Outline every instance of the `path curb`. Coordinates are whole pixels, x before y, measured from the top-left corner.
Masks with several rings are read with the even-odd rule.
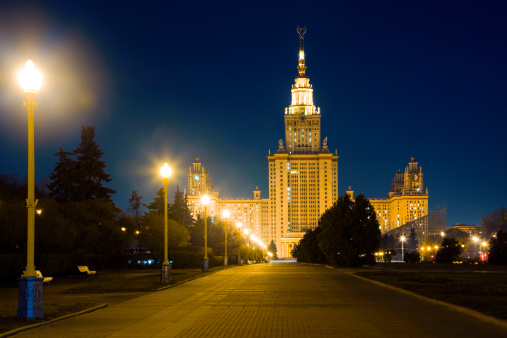
[[[0,334],[0,338],[9,337],[25,331],[44,326],[49,325],[62,320],[73,317],[88,313],[107,307],[109,305],[104,303],[75,313],[70,314],[55,318],[51,320],[43,322],[22,327]]]

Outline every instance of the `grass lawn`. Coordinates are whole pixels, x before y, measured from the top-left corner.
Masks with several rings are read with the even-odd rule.
[[[462,306],[502,319],[507,321],[507,272],[491,268],[469,267],[446,265],[435,265],[424,268],[419,267],[415,264],[407,264],[401,269],[391,269],[387,270],[358,272],[357,275],[397,287],[431,298]]]
[[[71,286],[60,293],[60,295],[71,294],[92,294],[90,298],[92,302],[86,303],[71,304],[43,303],[43,307],[44,319],[17,319],[17,305],[7,304],[0,304],[0,334],[18,328],[47,321],[69,314],[78,312],[99,305],[93,302],[93,294],[99,293],[136,292],[150,292],[155,291],[169,284],[160,284],[160,270],[137,270],[109,271],[98,275],[98,277],[91,277],[71,280],[76,286]],[[171,272],[171,284],[177,283],[207,274],[200,269],[173,269]],[[218,271],[225,268],[221,267],[210,268],[210,272]],[[13,290],[17,295],[18,289],[13,287]]]

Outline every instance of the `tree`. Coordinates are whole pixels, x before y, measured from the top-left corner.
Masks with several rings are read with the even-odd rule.
[[[129,200],[129,205],[128,210],[132,212],[136,222],[138,225],[142,210],[142,206],[143,206],[141,202],[142,198],[142,196],[140,196],[138,191],[134,190],[133,190],[131,194],[131,196]]]
[[[411,251],[412,250],[417,251],[419,247],[418,241],[417,239],[416,232],[414,228],[411,228],[410,231],[409,235],[407,239],[406,247],[407,251]]]
[[[317,236],[320,250],[326,255],[329,263],[337,265],[350,266],[359,266],[363,264],[375,264],[374,252],[380,247],[380,241],[381,237],[378,222],[373,208],[367,199],[362,194],[358,195],[354,203],[346,193],[336,201],[334,205],[323,214],[319,220],[319,227],[323,227],[321,233]]]
[[[404,261],[407,263],[419,263],[421,259],[419,251],[409,251],[411,252],[406,252],[404,256]]]
[[[449,237],[444,237],[444,238],[437,252],[435,260],[438,263],[451,263],[455,261],[459,261],[462,253],[462,247],[456,239]]]
[[[60,209],[60,206],[55,199],[48,198],[46,199],[42,199],[37,206],[42,212],[36,215],[35,240],[35,245],[37,252],[44,253],[71,253],[76,244],[79,228],[65,218]]]
[[[164,215],[165,211],[165,205],[164,207],[165,199],[165,192],[163,187],[156,191],[156,195],[153,200],[149,205],[145,205],[149,211],[148,210],[148,214],[157,213]]]
[[[110,175],[105,172],[106,164],[100,160],[104,154],[100,149],[100,145],[95,142],[96,135],[94,126],[82,126],[81,135],[81,141],[78,147],[73,152],[77,160],[77,189],[78,200],[84,200],[103,199],[109,201],[112,195],[116,192],[109,188],[103,186],[103,182],[111,182]]]
[[[140,240],[147,249],[162,256],[164,247],[164,227],[165,229],[164,215],[160,213],[151,213],[145,215],[143,221],[144,230],[139,234]],[[188,246],[189,238],[189,232],[185,226],[173,220],[168,220],[168,247]]]
[[[169,218],[174,220],[189,227],[193,225],[194,221],[191,214],[190,210],[188,207],[186,196],[180,190],[178,184],[174,196],[174,204],[170,205],[168,213],[169,213]]]
[[[92,200],[97,199],[111,201],[111,197],[116,191],[103,186],[103,182],[111,182],[110,175],[105,172],[106,164],[101,159],[104,154],[100,149],[100,145],[95,142],[95,127],[91,126],[82,126],[81,135],[81,141],[77,148],[71,153],[65,151],[61,149],[54,155],[58,157],[58,162],[55,163],[54,171],[50,175],[51,182],[47,185],[50,192],[50,196],[54,198],[59,202],[78,201]]]
[[[507,231],[507,209],[504,207],[500,207],[492,213],[488,214],[481,218],[482,225],[486,227],[487,231],[486,236],[489,237],[494,233],[502,229]]]
[[[76,162],[70,157],[71,153],[65,151],[59,148],[59,151],[54,155],[58,157],[58,162],[55,163],[54,170],[49,176],[51,181],[47,186],[50,192],[50,196],[60,203],[68,201],[76,200],[77,196],[76,196]]]
[[[507,265],[507,233],[500,229],[496,234],[490,241],[489,259],[488,257],[489,263],[499,265]]]
[[[319,247],[319,242],[318,237],[322,230],[321,226],[311,230],[307,231],[301,240],[295,248],[294,247],[293,255],[297,260],[298,262],[315,263],[327,263],[327,258],[322,252]]]
[[[278,259],[277,254],[277,248],[275,242],[274,244],[274,240],[272,240],[269,245],[268,247],[268,251],[272,253],[273,255],[273,259]]]
[[[65,218],[68,226],[73,227],[77,234],[75,245],[71,248],[75,252],[82,252],[112,254],[122,253],[125,248],[124,237],[121,228],[116,221],[119,210],[113,203],[105,200],[89,200],[85,201],[73,201],[65,203],[65,206],[59,209]]]

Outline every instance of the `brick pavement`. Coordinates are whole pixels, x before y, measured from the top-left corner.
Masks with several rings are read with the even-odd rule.
[[[166,290],[149,294],[87,314],[22,333],[15,337],[405,337],[507,337],[507,329],[493,325],[443,306],[422,300],[403,293],[352,277],[348,274],[351,270],[327,268],[323,266],[300,264],[260,264],[224,270],[177,286]]]

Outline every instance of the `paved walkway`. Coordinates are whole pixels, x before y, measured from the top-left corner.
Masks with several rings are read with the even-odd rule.
[[[22,333],[15,337],[404,337],[507,337],[507,329],[490,324],[448,308],[355,278],[347,274],[351,270],[338,270],[319,266],[299,264],[276,264],[272,263],[238,267],[221,271],[177,286],[166,290],[149,294],[87,314]]]

